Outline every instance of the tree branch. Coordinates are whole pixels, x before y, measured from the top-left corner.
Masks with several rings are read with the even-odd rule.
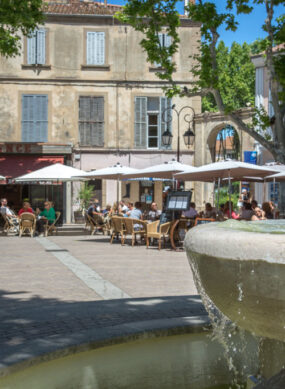
[[[276,140],[285,145],[285,132],[283,126],[282,119],[282,115],[279,103],[279,87],[278,76],[275,70],[273,56],[274,56],[273,51],[274,34],[272,26],[273,12],[274,3],[273,0],[267,0],[265,1],[267,16],[266,21],[265,21],[268,34],[269,45],[266,49],[266,62],[270,83],[269,88],[270,86],[271,92],[272,104],[274,109],[275,121],[275,134]]]

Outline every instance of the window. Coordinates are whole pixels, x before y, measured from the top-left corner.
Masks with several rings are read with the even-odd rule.
[[[22,95],[22,142],[48,142],[48,95]]]
[[[104,97],[86,96],[79,96],[79,141],[81,145],[88,146],[104,146]]]
[[[171,44],[171,37],[169,35],[162,33],[158,33],[159,42],[161,47],[162,48],[166,47],[166,48],[170,46]],[[162,65],[159,63],[154,63],[155,67],[159,67]],[[171,60],[171,55],[169,58],[170,62]]]
[[[43,65],[46,63],[46,30],[44,29],[40,29],[34,31],[31,36],[27,38],[27,64],[32,65],[38,64]]]
[[[161,143],[161,135],[166,129],[166,125],[165,121],[169,122],[169,128],[171,132],[170,126],[171,116],[171,110],[167,111],[165,110],[171,107],[171,99],[164,97],[135,97],[135,108],[134,139],[135,148],[161,149],[166,147]]]
[[[104,65],[105,63],[105,32],[101,32],[89,31],[87,32],[86,41],[86,64],[89,65]]]

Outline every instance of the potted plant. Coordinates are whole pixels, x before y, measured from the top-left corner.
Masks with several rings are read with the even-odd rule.
[[[85,211],[89,208],[90,202],[94,194],[92,186],[88,185],[87,181],[81,186],[77,199],[79,201],[80,207],[77,211],[74,211],[74,219],[76,224],[84,223],[85,219],[84,220],[84,215]]]

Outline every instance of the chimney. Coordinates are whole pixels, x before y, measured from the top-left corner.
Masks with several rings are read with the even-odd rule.
[[[107,6],[107,0],[104,0],[104,6]]]

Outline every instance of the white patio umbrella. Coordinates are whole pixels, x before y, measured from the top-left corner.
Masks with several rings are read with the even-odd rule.
[[[138,170],[135,172],[128,174],[127,172],[124,176],[124,178],[142,178],[147,177],[167,179],[173,179],[173,177],[176,173],[185,171],[185,170],[194,172],[197,168],[193,167],[189,165],[186,165],[176,161],[170,161],[163,164],[155,165],[144,169]]]
[[[68,166],[58,163],[56,163],[27,174],[20,176],[15,179],[16,182],[36,182],[59,181],[63,182],[72,181],[78,180],[78,178],[74,178],[74,176],[79,176],[85,173],[84,171]]]
[[[0,180],[5,180],[7,178],[1,175],[0,176]]]
[[[222,161],[209,164],[198,167],[194,172],[190,170],[179,173],[175,175],[175,178],[183,180],[199,181],[206,182],[211,182],[216,179],[220,178],[221,179],[227,178],[233,180],[244,180],[245,177],[252,177],[263,178],[277,171],[275,169],[268,167],[260,166],[238,161],[230,160],[228,161]]]
[[[260,166],[239,161],[230,160],[228,161],[222,161],[213,163],[198,167],[195,172],[189,170],[175,175],[175,178],[185,180],[208,182],[212,182],[216,180],[219,180],[227,178],[229,186],[229,192],[230,214],[231,216],[231,203],[230,188],[230,184],[232,180],[244,180],[244,177],[254,177],[263,178],[267,176],[268,174],[276,172],[276,170],[268,167]]]
[[[86,180],[99,179],[117,180],[117,203],[119,203],[119,181],[123,178],[125,178],[125,174],[131,174],[139,171],[136,169],[120,165],[120,163],[117,163],[117,164],[111,167],[95,170],[86,173],[86,172],[74,178],[78,178]]]
[[[268,176],[266,177],[266,181],[273,181],[280,182],[285,181],[285,171],[282,171],[282,172]]]
[[[74,168],[70,166],[65,165],[58,163],[56,163],[27,174],[20,176],[14,180],[19,183],[32,182],[66,182],[79,180],[74,178],[75,174],[76,175],[84,174],[85,172],[79,169]],[[59,205],[59,191],[57,200]]]

